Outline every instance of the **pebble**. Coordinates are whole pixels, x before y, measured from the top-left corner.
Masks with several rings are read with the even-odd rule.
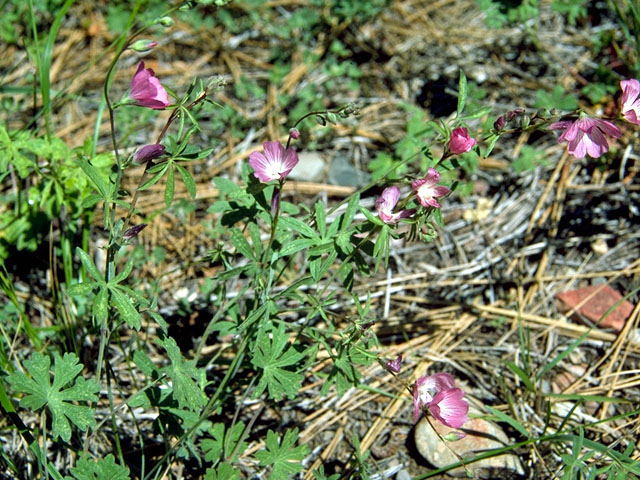
[[[354,167],[351,160],[346,157],[338,156],[332,160],[329,170],[328,179],[328,183],[335,185],[360,187],[367,184],[369,180],[369,175],[365,172],[359,170]]]
[[[290,173],[288,177],[293,180],[312,182],[321,182],[324,178],[326,167],[326,163],[322,155],[316,152],[298,152],[299,163],[296,166]]]

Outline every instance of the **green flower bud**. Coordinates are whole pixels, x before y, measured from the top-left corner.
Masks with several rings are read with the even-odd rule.
[[[161,18],[156,20],[156,24],[157,23],[165,27],[169,27],[173,26],[175,22],[174,21],[171,17],[167,16]]]
[[[147,52],[157,46],[157,42],[144,39],[140,39],[133,43],[128,48],[134,51],[142,53]]]

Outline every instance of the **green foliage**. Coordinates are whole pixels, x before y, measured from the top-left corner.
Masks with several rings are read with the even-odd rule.
[[[204,479],[207,480],[240,480],[240,472],[238,469],[227,463],[222,463],[216,467],[212,467],[207,470]]]
[[[233,463],[237,460],[238,456],[245,451],[248,445],[245,441],[242,441],[242,435],[245,429],[244,423],[239,422],[227,429],[224,424],[218,423],[209,428],[207,432],[212,438],[204,438],[201,443],[202,449],[205,455],[205,460],[217,464],[218,462],[227,460]]]
[[[111,453],[105,457],[94,461],[85,457],[78,459],[76,466],[70,469],[74,479],[79,480],[129,480],[129,468],[115,464],[115,457]],[[71,477],[66,477],[67,480],[71,480]]]
[[[556,85],[550,93],[544,90],[536,90],[536,100],[534,106],[537,108],[545,108],[550,109],[557,108],[563,110],[575,110],[578,106],[578,102],[576,98],[568,94],[565,95],[564,88],[560,85]]]
[[[20,401],[21,407],[39,410],[46,406],[52,416],[52,431],[54,439],[59,437],[68,442],[71,437],[71,426],[69,421],[83,431],[95,425],[94,411],[88,406],[77,405],[71,402],[94,402],[98,400],[97,393],[100,388],[96,381],[92,379],[87,381],[79,375],[83,368],[75,354],[66,352],[62,358],[55,352],[54,357],[53,383],[51,383],[50,367],[51,363],[50,357],[36,352],[24,363],[30,377],[21,372],[15,372],[6,379],[16,392],[27,394]],[[68,388],[65,387],[75,380],[74,384]]]
[[[298,428],[286,430],[284,436],[281,440],[276,433],[271,430],[267,431],[266,444],[266,448],[255,453],[255,457],[260,461],[260,465],[272,467],[268,480],[286,480],[303,470],[300,461],[304,459],[308,452],[307,447],[303,445],[294,448],[298,435]]]
[[[570,25],[576,25],[576,21],[587,16],[587,9],[586,5],[589,0],[552,0],[551,7],[552,11],[559,13],[565,16]]]
[[[159,342],[166,350],[170,360],[171,364],[164,369],[166,373],[172,382],[173,394],[180,408],[186,408],[195,411],[201,410],[207,402],[207,398],[203,390],[205,382],[205,372],[197,367],[194,360],[185,360],[181,353],[179,348],[173,338],[169,337]]]
[[[252,360],[252,364],[261,371],[261,376],[252,397],[256,398],[267,389],[270,397],[275,400],[279,400],[286,396],[293,399],[300,389],[303,378],[300,368],[295,367],[305,355],[289,345],[289,336],[286,332],[284,326],[280,324],[279,328],[266,328],[259,332],[256,342]]]
[[[508,25],[523,23],[538,16],[539,12],[539,0],[525,0],[521,1],[513,0],[476,0],[479,8],[485,12],[486,16],[486,24],[491,28],[502,28]]]
[[[19,250],[35,251],[42,242],[49,229],[50,223],[54,218],[64,217],[64,225],[69,234],[77,233],[77,225],[88,207],[87,200],[92,192],[92,186],[82,172],[83,153],[87,146],[71,151],[63,141],[55,137],[48,139],[22,131],[9,131],[0,124],[0,150],[4,151],[0,158],[0,172],[15,171],[19,180],[20,188],[11,190],[0,197],[6,205],[11,207],[0,212],[0,260],[6,259],[9,247],[14,246]],[[96,178],[105,179],[107,170],[112,162],[110,155],[103,155],[93,159],[92,169]],[[20,187],[24,183],[26,188]]]
[[[80,259],[82,264],[93,280],[71,285],[67,290],[70,295],[84,296],[96,290],[92,313],[98,324],[103,324],[108,318],[111,305],[115,306],[122,319],[131,327],[137,330],[141,329],[142,318],[138,310],[133,304],[132,299],[146,306],[147,303],[143,297],[128,287],[122,284],[129,276],[133,268],[133,258],[131,258],[122,271],[107,282],[97,268],[88,254],[78,247],[76,253]]]
[[[491,28],[502,28],[509,25],[522,24],[530,20],[538,17],[540,13],[540,0],[476,0],[478,7],[486,13],[486,24]],[[585,17],[587,13],[586,6],[587,0],[552,0],[551,5],[551,10],[565,16],[569,24],[574,25],[579,18]]]
[[[546,158],[546,153],[542,150],[537,149],[528,145],[524,145],[522,148],[518,157],[512,161],[511,165],[514,170],[519,173],[530,170],[532,170],[541,165],[548,165]]]

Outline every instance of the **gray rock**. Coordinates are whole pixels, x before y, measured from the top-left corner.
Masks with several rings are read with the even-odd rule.
[[[329,170],[328,179],[328,183],[335,185],[359,187],[366,185],[369,180],[369,174],[359,170],[354,167],[351,160],[345,157],[337,156],[332,160]]]
[[[453,442],[440,439],[434,430],[434,426],[438,433],[443,436],[455,430],[445,426],[430,417],[431,425],[426,418],[422,418],[415,429],[415,440],[416,446],[421,455],[430,463],[438,469],[460,461],[454,452],[462,458],[472,458],[481,452],[506,446],[510,443],[504,431],[494,423],[478,418],[472,418],[459,430],[467,435],[463,438]],[[504,454],[499,456],[489,458],[467,465],[467,469],[477,478],[493,479],[497,478],[504,479],[517,478],[524,475],[524,469],[518,457],[513,454]],[[462,477],[467,476],[463,466],[446,472],[451,476]]]
[[[323,181],[326,168],[326,162],[323,157],[323,156],[316,152],[300,152],[298,154],[299,162],[287,177],[297,181],[317,182]]]

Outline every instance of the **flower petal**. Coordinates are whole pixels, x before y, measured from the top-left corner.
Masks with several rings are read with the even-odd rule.
[[[439,421],[445,425],[454,428],[460,428],[468,419],[469,404],[463,399],[464,393],[461,389],[455,388],[451,388],[440,392],[435,396],[429,406],[430,413]]]

